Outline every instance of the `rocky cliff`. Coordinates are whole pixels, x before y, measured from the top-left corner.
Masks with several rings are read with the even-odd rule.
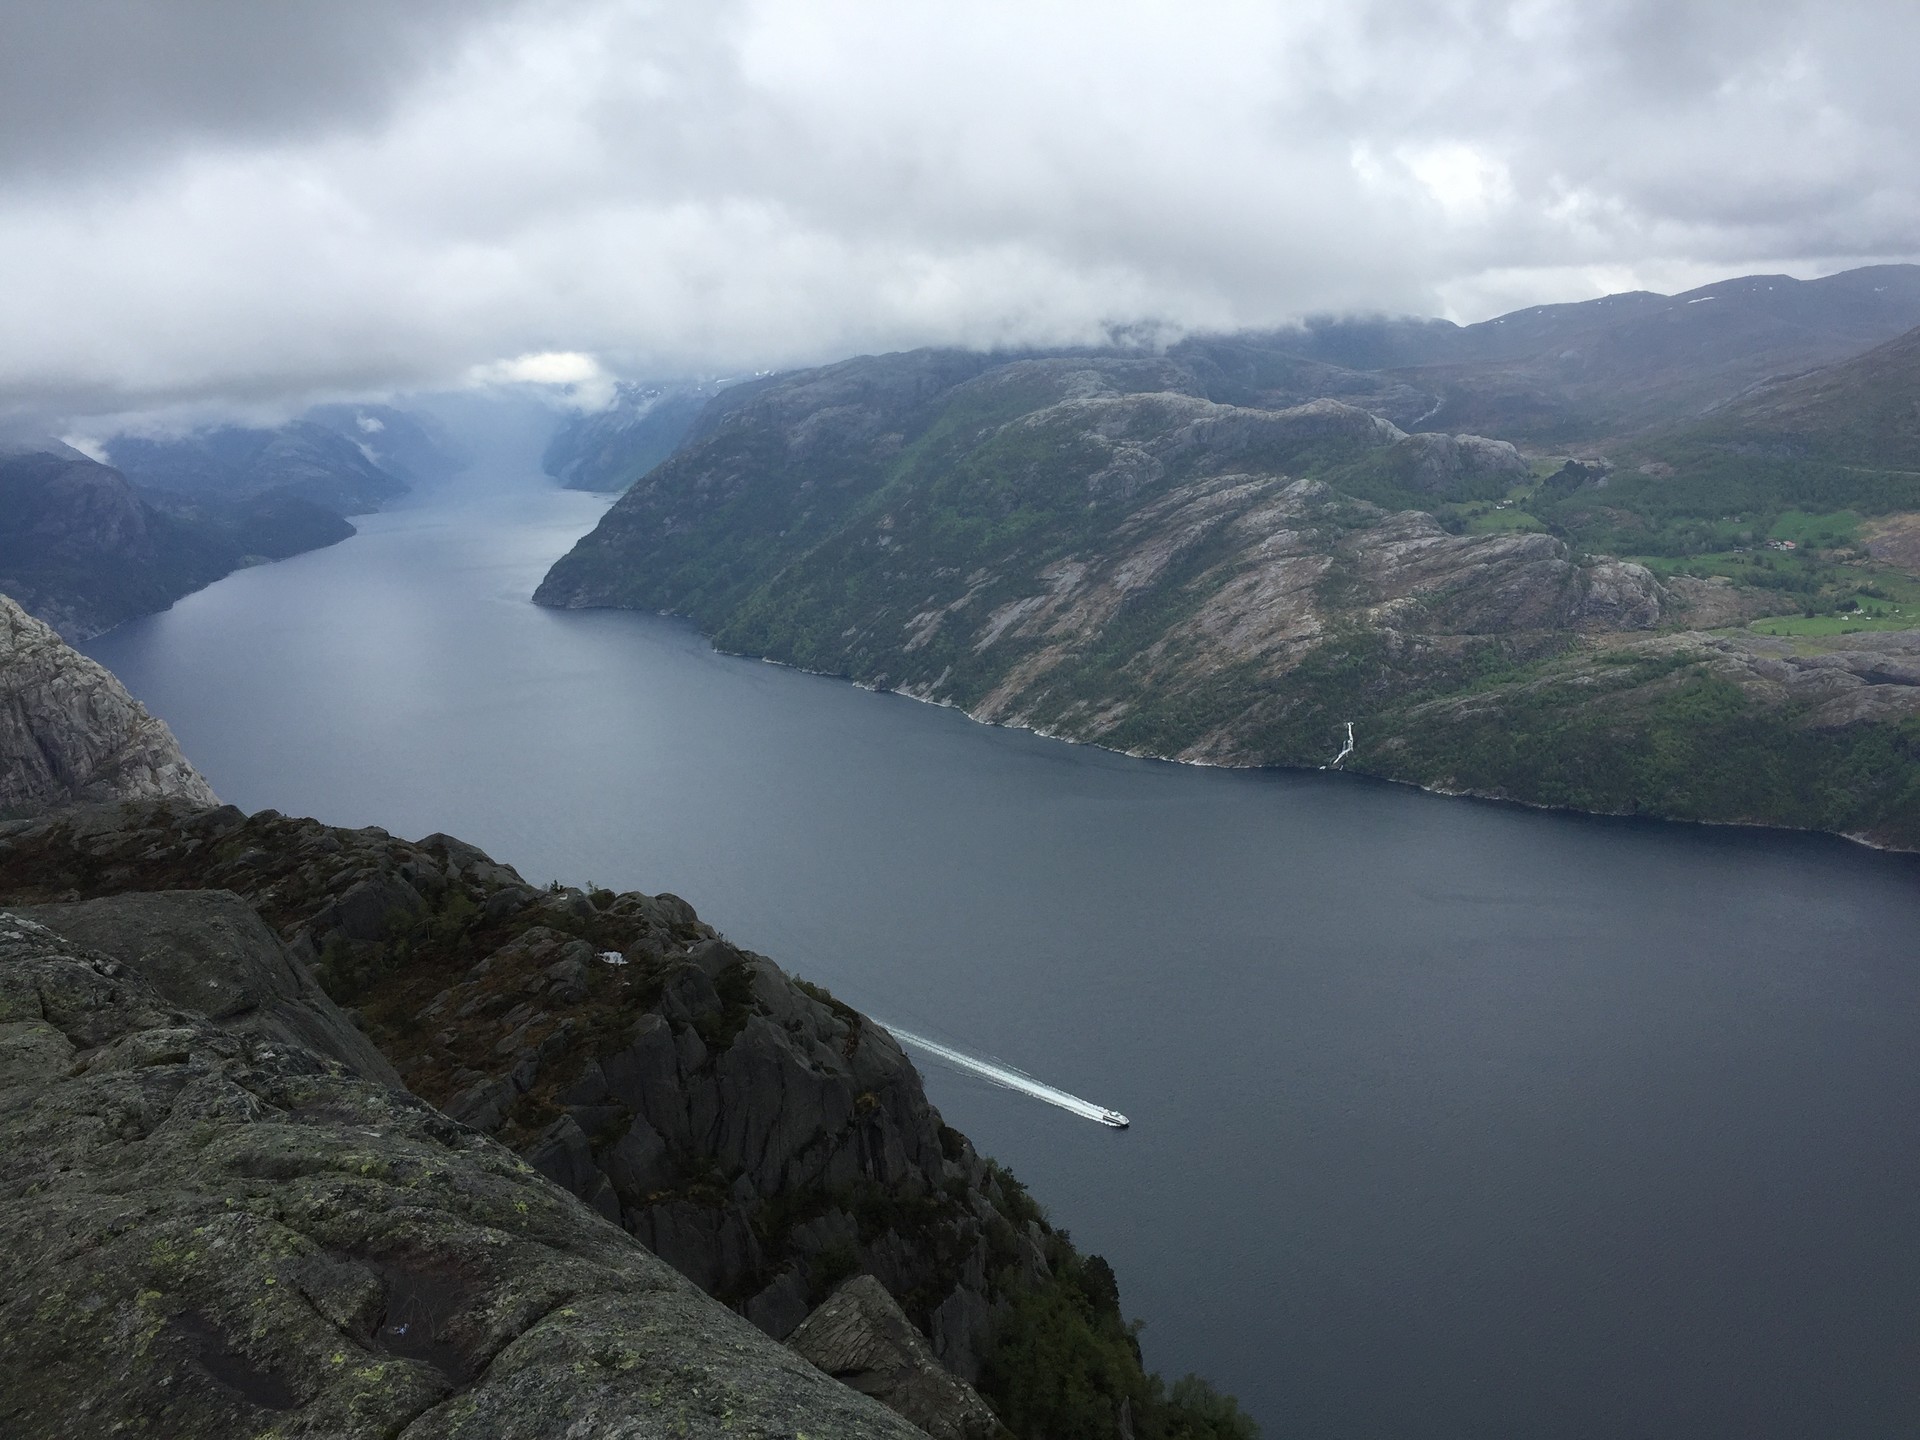
[[[880,1277],[961,1375],[975,1375],[994,1296],[990,1271],[1037,1266],[1040,1237],[1006,1221],[1011,1204],[996,1175],[929,1107],[916,1072],[886,1033],[757,956],[733,948],[676,898],[536,890],[470,847],[444,836],[411,845],[378,832],[336,830],[311,821],[151,804],[57,816],[0,837],[0,891],[13,903],[215,885],[253,902],[335,997],[354,1005],[410,1090],[462,1121],[515,1145],[537,1166],[776,1337],[785,1337],[839,1280],[859,1269]]]
[[[27,614],[11,600],[0,595],[0,820],[33,815],[71,804],[121,800],[176,798],[194,806],[218,803],[209,786],[185,759],[167,727],[131,698],[109,671],[71,649],[44,623]]]
[[[159,803],[90,808],[0,828],[0,900],[113,954],[138,954],[166,985],[183,975],[218,981],[219,1011],[253,1035],[275,1034],[272,1011],[299,997],[297,971],[309,963],[332,1000],[346,1004],[412,1092],[516,1150],[530,1165],[774,1338],[786,1338],[851,1276],[871,1276],[920,1338],[918,1353],[866,1305],[872,1389],[902,1404],[976,1377],[995,1395],[1046,1389],[1043,1359],[1021,1317],[1046,1314],[1046,1333],[1110,1358],[1098,1385],[1061,1384],[1059,1411],[1016,1434],[1053,1433],[1064,1416],[1136,1414],[1143,1437],[1173,1431],[1177,1408],[1141,1365],[1103,1264],[1078,1255],[1014,1181],[941,1121],[900,1047],[857,1012],[719,936],[676,897],[534,888],[472,847],[444,835],[414,843],[280,816]],[[194,893],[229,935],[191,945],[178,938]],[[323,1016],[309,1044],[372,1072]],[[271,935],[252,932],[234,908],[243,903],[261,914]],[[922,1355],[935,1354],[952,1379],[926,1374]]]
[[[908,1437],[922,1432],[725,1312],[641,1245],[505,1149],[400,1092],[292,1042],[222,1026],[162,995],[135,968],[62,940],[33,922],[0,911],[0,1416],[3,1432],[37,1440],[110,1434],[381,1437],[632,1436],[731,1434]]]
[[[243,899],[225,890],[114,894],[82,902],[14,907],[12,913],[135,971],[169,1005],[200,1012],[221,1028],[265,1041],[301,1046],[373,1082],[399,1088],[403,1083],[387,1059],[317,983],[308,967],[296,959]]]

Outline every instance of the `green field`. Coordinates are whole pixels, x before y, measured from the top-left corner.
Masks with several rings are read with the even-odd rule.
[[[1518,507],[1500,508],[1486,505],[1461,507],[1465,513],[1460,517],[1465,520],[1467,533],[1480,534],[1521,532],[1544,533],[1547,527],[1533,515]]]
[[[1853,511],[1845,510],[1816,514],[1790,509],[1776,517],[1769,528],[1768,538],[1812,547],[1829,549],[1850,546],[1856,542],[1861,517]]]
[[[1748,628],[1758,633],[1779,636],[1835,636],[1871,631],[1920,629],[1920,612],[1903,613],[1890,606],[1887,613],[1829,614],[1768,617],[1751,622]]]

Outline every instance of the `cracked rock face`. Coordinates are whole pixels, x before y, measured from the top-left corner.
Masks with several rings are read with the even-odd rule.
[[[128,968],[10,913],[0,913],[0,1411],[0,1433],[83,1438],[119,1432],[210,1437],[278,1435],[357,1437],[640,1436],[719,1433],[906,1438],[920,1432],[754,1330],[508,1151],[401,1092],[371,1083],[299,1046],[229,1030],[170,1004]]]
[[[177,799],[205,807],[219,804],[210,786],[185,759],[168,727],[145,710],[106,669],[67,646],[52,629],[0,595],[0,821],[37,815],[69,805],[121,800]]]
[[[119,894],[79,903],[18,907],[15,913],[38,922],[65,939],[105,954],[151,985],[171,1005],[202,1011],[225,1028],[269,1040],[301,1045],[375,1083],[401,1088],[402,1082],[390,1063],[328,996],[246,902],[227,890]]]

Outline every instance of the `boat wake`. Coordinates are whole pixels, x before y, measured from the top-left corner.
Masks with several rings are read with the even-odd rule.
[[[923,1051],[963,1072],[977,1075],[999,1086],[1033,1097],[1080,1117],[1116,1128],[1128,1128],[1129,1122],[1126,1116],[1040,1081],[1015,1069],[972,1056],[948,1046],[881,1021],[875,1021],[902,1043]]]

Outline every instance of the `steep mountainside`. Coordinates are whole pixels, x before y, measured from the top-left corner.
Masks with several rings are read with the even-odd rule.
[[[1244,1440],[1250,1431],[1228,1403],[1188,1385],[1177,1400],[1143,1372],[1106,1263],[1077,1253],[1012,1179],[942,1122],[893,1038],[850,1008],[724,940],[675,897],[533,888],[474,848],[442,835],[409,845],[377,830],[347,831],[281,816],[150,803],[82,811],[0,829],[0,904],[45,906],[29,913],[102,939],[89,904],[124,904],[139,891],[232,890],[261,912],[296,964],[312,963],[330,997],[351,1006],[411,1090],[460,1121],[509,1144],[539,1170],[774,1337],[787,1337],[852,1274],[873,1276],[950,1371],[979,1383],[1016,1436],[1110,1433],[1126,1412],[1140,1440]],[[921,1372],[883,1307],[847,1302],[814,1332],[821,1359],[867,1354],[866,1384],[900,1381],[899,1405],[950,1386]],[[183,895],[139,896],[144,904],[179,907]]]
[[[307,411],[301,419],[331,430],[351,441],[367,460],[387,474],[409,484],[424,484],[449,479],[469,461],[469,454],[433,418],[384,404],[338,404],[319,405]]]
[[[0,912],[0,1310],[0,1431],[49,1439],[135,1433],[176,1436],[489,1437],[562,1433],[614,1437],[713,1434],[909,1437],[922,1432],[726,1313],[626,1234],[541,1177],[508,1151],[388,1085],[291,1042],[225,1027],[160,992],[132,965],[78,947],[23,918]]]
[[[571,489],[619,493],[677,449],[694,428],[717,386],[697,383],[678,384],[621,384],[609,409],[575,418],[557,429],[543,456],[543,469]]]
[[[330,425],[302,419],[272,430],[226,426],[172,439],[122,435],[109,442],[110,459],[136,484],[200,499],[241,499],[274,493],[293,496],[343,516],[366,513],[406,493],[406,484],[370,459],[364,437],[352,438]]]
[[[1760,450],[1912,473],[1920,471],[1920,327],[1846,362],[1752,389],[1715,412],[1699,433],[1750,452]]]
[[[184,758],[166,725],[147,713],[103,667],[72,650],[51,629],[0,594],[0,820],[33,816],[71,804],[173,798],[200,806],[218,803],[207,783]]]
[[[283,557],[337,542],[355,532],[345,519],[305,500],[286,494],[200,501],[134,488],[119,471],[63,448],[0,455],[0,588],[73,641],[85,639],[136,615],[154,612],[244,565]]]
[[[1781,656],[1688,649],[1667,656],[1664,686],[1598,684],[1582,725],[1555,728],[1523,715],[1545,695],[1569,704],[1582,677],[1641,675],[1609,664],[1624,635],[1735,623],[1794,606],[1840,608],[1868,577],[1746,568],[1735,585],[1596,553],[1586,534],[1635,526],[1651,540],[1653,504],[1720,504],[1719,495],[1641,474],[1637,490],[1602,465],[1569,465],[1543,482],[1510,443],[1470,435],[1406,434],[1380,416],[1333,399],[1273,411],[1214,403],[1194,367],[1169,355],[1009,358],[924,352],[854,361],[721,397],[687,447],[635,485],[546,577],[535,600],[561,606],[619,605],[691,614],[724,646],[960,706],[975,715],[1143,753],[1238,764],[1326,764],[1353,721],[1363,739],[1348,768],[1543,803],[1833,828],[1906,845],[1920,840],[1911,757],[1915,732],[1901,667],[1825,653],[1816,668],[1869,687],[1873,699],[1837,710],[1770,676]],[[1799,758],[1791,775],[1768,763],[1760,782],[1708,764],[1677,785],[1661,764],[1659,714],[1690,715],[1699,742]],[[1512,714],[1508,748],[1488,751],[1440,702],[1473,695]],[[1607,784],[1575,784],[1556,772],[1549,752],[1571,745],[1565,764],[1606,773]],[[1788,489],[1759,522],[1762,531],[1795,502]]]

